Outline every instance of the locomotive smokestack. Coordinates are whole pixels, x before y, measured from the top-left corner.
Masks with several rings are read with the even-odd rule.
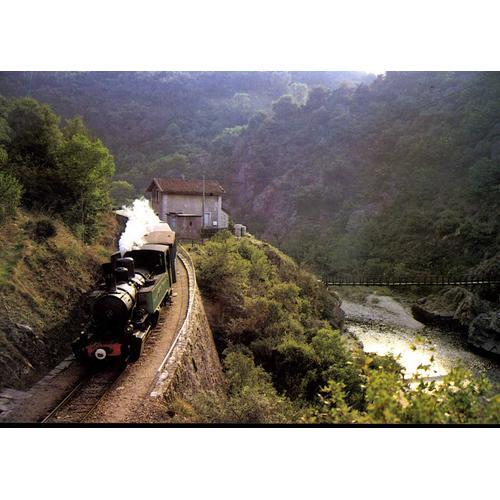
[[[129,257],[127,257],[123,258],[117,259],[116,264],[116,268],[121,267],[127,268],[128,272],[128,278],[130,279],[134,277],[135,275],[135,267],[133,258]]]
[[[125,283],[128,281],[129,277],[129,272],[127,268],[125,267],[117,267],[115,270],[115,278],[118,283]]]
[[[107,290],[110,291],[116,291],[116,281],[114,269],[114,263],[112,262],[102,264],[102,274],[105,281]]]
[[[111,255],[110,259],[113,270],[116,269],[117,265],[117,260],[121,258],[121,253],[119,252],[115,252],[115,253]]]

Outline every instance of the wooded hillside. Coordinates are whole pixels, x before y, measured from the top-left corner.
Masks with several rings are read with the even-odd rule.
[[[81,113],[93,134],[101,136],[116,158],[118,189],[124,197],[131,194],[130,181],[140,193],[152,176],[175,176],[198,177],[203,173],[222,182],[228,193],[227,207],[236,219],[247,224],[250,231],[274,243],[322,273],[337,272],[412,275],[424,272],[460,274],[499,254],[500,116],[500,73],[391,72],[377,79],[360,73],[253,73],[10,73],[0,75],[0,93],[10,96],[32,94],[66,117]]]

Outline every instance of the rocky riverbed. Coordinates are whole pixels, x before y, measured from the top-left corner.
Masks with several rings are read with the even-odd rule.
[[[410,307],[392,297],[371,291],[363,298],[343,298],[342,307],[346,316],[346,330],[361,342],[365,351],[381,354],[390,353],[398,357],[400,362],[405,369],[406,375],[409,379],[415,374],[419,365],[429,365],[429,369],[425,372],[425,376],[438,380],[456,366],[461,365],[477,374],[485,374],[496,387],[500,388],[500,361],[484,356],[472,350],[462,332],[427,326],[415,320],[411,314]]]

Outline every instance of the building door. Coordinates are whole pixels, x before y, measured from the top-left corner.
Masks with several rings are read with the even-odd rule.
[[[172,230],[175,231],[176,229],[177,224],[176,223],[176,216],[174,215],[168,215],[167,218],[167,222]]]
[[[204,215],[204,227],[210,227],[210,224],[211,216],[210,212],[205,212]]]

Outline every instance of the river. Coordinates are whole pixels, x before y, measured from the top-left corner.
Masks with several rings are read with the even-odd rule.
[[[464,334],[426,326],[414,319],[408,307],[392,297],[371,292],[367,295],[362,303],[343,297],[342,308],[346,314],[346,330],[362,343],[365,351],[380,354],[390,353],[399,357],[399,361],[405,370],[405,377],[410,378],[415,374],[419,365],[428,365],[429,369],[424,374],[426,378],[439,380],[454,367],[461,365],[475,373],[486,375],[496,388],[500,388],[500,362],[481,355],[471,350],[466,342]]]

